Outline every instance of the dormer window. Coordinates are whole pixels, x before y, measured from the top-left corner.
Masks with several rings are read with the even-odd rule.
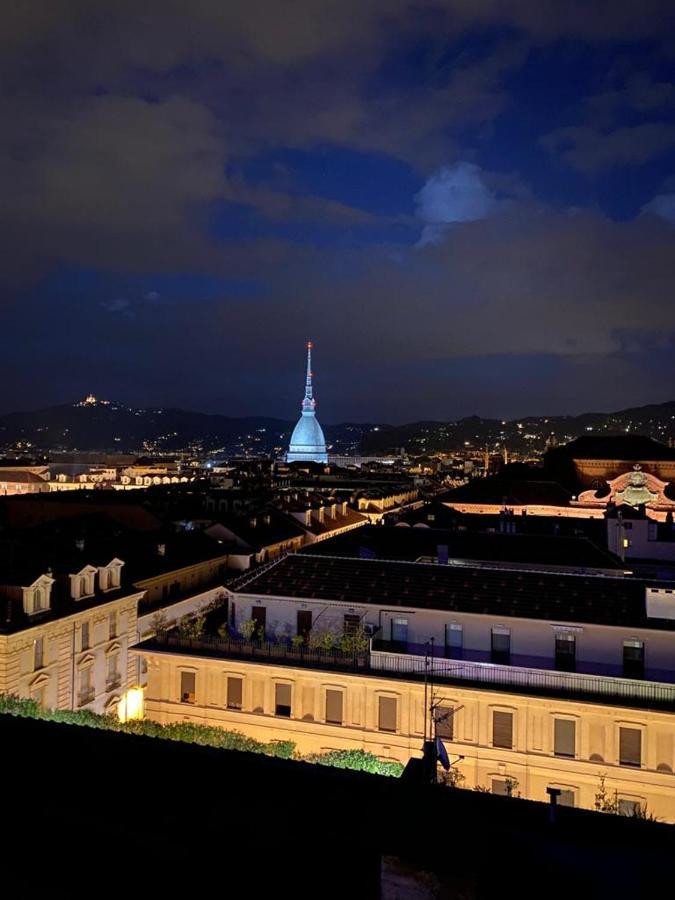
[[[47,574],[38,579],[31,585],[23,588],[23,604],[24,610],[27,615],[32,615],[47,612],[50,608],[50,601],[52,586],[55,580]]]
[[[102,566],[98,568],[99,580],[98,584],[99,590],[104,591],[114,590],[119,588],[121,584],[121,569],[125,562],[115,558],[106,566]]]
[[[95,577],[98,570],[92,566],[87,566],[79,572],[70,575],[71,591],[71,597],[75,600],[93,596],[95,592]]]

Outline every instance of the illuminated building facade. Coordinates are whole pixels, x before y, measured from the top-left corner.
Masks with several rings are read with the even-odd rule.
[[[287,462],[302,461],[307,461],[319,463],[328,463],[328,458],[324,434],[315,414],[316,401],[313,396],[311,361],[312,342],[307,343],[307,364],[305,394],[301,409],[301,416],[293,430],[287,455]]]
[[[515,789],[522,797],[546,801],[548,787],[560,788],[564,804],[592,808],[602,777],[624,813],[640,807],[666,821],[675,822],[675,592],[621,575],[576,575],[519,568],[492,570],[368,559],[336,559],[297,554],[275,564],[229,592],[225,613],[233,635],[241,635],[252,622],[259,640],[221,639],[206,634],[204,641],[182,641],[178,635],[144,643],[137,650],[148,662],[146,714],[159,722],[194,721],[238,730],[262,740],[293,740],[301,753],[360,748],[402,762],[419,755],[425,730],[425,669],[432,682],[434,703],[447,714],[437,729],[451,755],[464,757],[457,765],[466,787],[485,787],[497,794]],[[344,650],[343,637],[363,628],[364,642],[355,651]],[[333,650],[320,650],[325,635],[334,636]]]
[[[0,629],[0,692],[33,699],[43,708],[74,710],[84,709],[99,713],[113,712],[129,686],[135,683],[136,658],[129,654],[129,648],[137,639],[137,605],[143,591],[126,591],[119,582],[123,561],[114,558],[105,565],[83,565],[62,574],[49,571],[27,573],[20,579],[4,575],[0,587],[0,604],[3,610],[2,625]]]

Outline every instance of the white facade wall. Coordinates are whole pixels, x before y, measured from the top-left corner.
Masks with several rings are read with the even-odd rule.
[[[645,646],[645,667],[649,678],[667,681],[675,679],[675,631],[642,629],[619,625],[615,626],[570,623],[558,620],[536,620],[512,617],[418,609],[402,606],[363,604],[344,602],[234,594],[233,598],[235,609],[235,624],[238,629],[242,622],[251,618],[253,606],[264,606],[266,610],[266,632],[271,637],[296,635],[298,610],[312,610],[313,626],[320,632],[327,630],[342,634],[345,614],[359,615],[364,623],[382,628],[377,638],[390,641],[392,618],[408,619],[407,642],[422,644],[433,638],[436,647],[444,647],[446,626],[462,625],[464,649],[491,653],[491,629],[500,625],[511,631],[511,655],[553,660],[556,632],[573,633],[576,639],[576,659],[579,670],[592,671],[592,665],[623,667],[623,642],[627,640],[642,640]]]

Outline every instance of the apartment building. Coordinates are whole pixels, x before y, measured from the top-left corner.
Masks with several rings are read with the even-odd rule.
[[[261,739],[293,739],[301,752],[361,748],[404,762],[420,753],[425,727],[433,718],[467,785],[546,800],[546,787],[559,787],[563,802],[591,808],[602,776],[625,812],[643,806],[664,820],[675,821],[675,588],[617,575],[578,575],[517,569],[456,567],[366,559],[338,559],[298,553],[276,563],[227,594],[219,624],[197,640],[181,641],[176,635],[137,648],[148,664],[147,715],[162,722],[188,720],[234,728]],[[342,639],[362,630],[371,637],[361,647]],[[225,639],[222,623],[228,622],[230,635]]]

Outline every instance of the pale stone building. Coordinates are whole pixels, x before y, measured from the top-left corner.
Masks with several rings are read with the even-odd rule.
[[[444,710],[437,726],[469,787],[483,786],[500,793],[514,788],[524,797],[546,800],[546,787],[560,787],[563,802],[592,807],[603,774],[610,792],[616,791],[624,812],[638,804],[666,821],[675,821],[675,588],[617,575],[580,575],[519,569],[459,567],[365,559],[338,559],[299,554],[285,558],[231,590],[221,613],[234,638],[225,640],[212,632],[187,644],[170,635],[164,642],[146,642],[137,650],[148,662],[147,714],[162,722],[186,720],[235,728],[260,739],[293,739],[302,753],[359,747],[403,762],[420,752],[425,730],[424,672],[434,684],[434,703]],[[317,650],[317,643],[330,634],[335,642],[362,629],[371,639],[356,652]],[[254,641],[237,638],[252,622]]]
[[[58,574],[50,571],[16,577],[6,574],[0,584],[0,608],[3,612],[0,627],[0,692],[35,699],[42,707],[70,710],[87,709],[98,713],[113,712],[124,692],[136,682],[136,660],[128,651],[136,639],[137,604],[143,592],[123,587],[120,579],[124,561],[114,558],[102,565],[86,564]]]

